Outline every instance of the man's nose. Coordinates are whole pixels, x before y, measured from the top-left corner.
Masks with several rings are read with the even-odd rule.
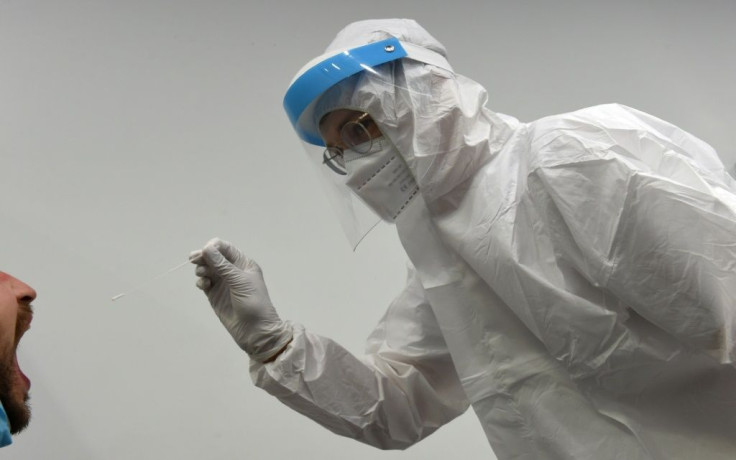
[[[17,299],[22,302],[29,303],[36,299],[37,295],[36,291],[31,287],[27,284],[15,278],[12,278],[13,291],[15,294]]]

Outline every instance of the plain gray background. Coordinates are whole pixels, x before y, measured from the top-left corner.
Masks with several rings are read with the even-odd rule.
[[[353,254],[325,202],[280,104],[293,73],[323,50],[341,27],[354,20],[385,17],[414,17],[446,46],[455,69],[489,88],[489,108],[527,120],[601,103],[620,102],[669,120],[712,144],[729,165],[736,160],[734,120],[736,68],[735,3],[724,1],[515,2],[411,1],[64,1],[0,0],[0,268],[28,282],[39,291],[34,322],[19,351],[20,365],[32,380],[33,421],[31,427],[0,453],[0,458],[29,459],[354,459],[432,459],[493,457],[472,410],[406,452],[383,452],[337,436],[292,411],[251,384],[246,359],[212,313],[189,267],[168,275],[113,303],[110,297],[149,280],[184,260],[214,235],[231,240],[261,263],[279,313],[360,353],[365,338],[405,280],[405,256],[390,226],[380,226]]]

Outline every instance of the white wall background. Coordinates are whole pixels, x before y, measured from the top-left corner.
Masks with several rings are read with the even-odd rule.
[[[164,1],[68,1],[0,0],[0,268],[28,282],[39,291],[33,327],[18,352],[21,365],[32,380],[33,423],[0,458],[27,459],[346,459],[405,459],[486,458],[493,456],[471,411],[406,452],[382,452],[334,435],[287,408],[250,384],[246,359],[211,312],[188,267],[114,303],[111,296],[147,280],[182,261],[214,235],[232,240],[261,263],[280,314],[361,353],[363,340],[403,283],[405,257],[389,226],[380,227],[354,254],[347,246],[281,108],[281,99],[294,71],[321,52],[341,27],[359,18],[414,17],[447,46],[453,67],[489,88],[491,108],[527,120],[605,102],[624,103],[669,120],[711,143],[729,164],[735,161],[736,3],[725,1],[514,2],[472,1]]]

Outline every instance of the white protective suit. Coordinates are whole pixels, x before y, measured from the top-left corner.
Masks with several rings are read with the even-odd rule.
[[[314,335],[296,325],[292,344],[272,363],[251,362],[251,375],[257,385],[334,432],[382,448],[406,448],[473,406],[498,459],[549,459],[736,459],[736,338],[736,186],[711,146],[669,123],[627,107],[610,103],[525,124],[486,109],[486,91],[472,80],[425,63],[402,59],[344,82],[333,99],[338,105],[367,111],[403,156],[419,183],[421,194],[397,219],[396,228],[412,264],[405,290],[395,299],[368,340],[365,356],[355,357],[332,340]],[[444,47],[412,20],[385,20],[354,23],[341,32],[327,50],[335,52],[392,36],[444,56]]]

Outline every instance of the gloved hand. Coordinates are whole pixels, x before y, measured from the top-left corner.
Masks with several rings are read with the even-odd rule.
[[[243,255],[238,249],[228,242],[217,239],[208,242],[202,250],[193,252],[190,256],[192,263],[196,264],[197,286],[204,291],[214,311],[237,344],[255,360],[262,362],[266,362],[279,353],[292,339],[292,326],[281,320],[271,302],[260,268],[257,263]]]

